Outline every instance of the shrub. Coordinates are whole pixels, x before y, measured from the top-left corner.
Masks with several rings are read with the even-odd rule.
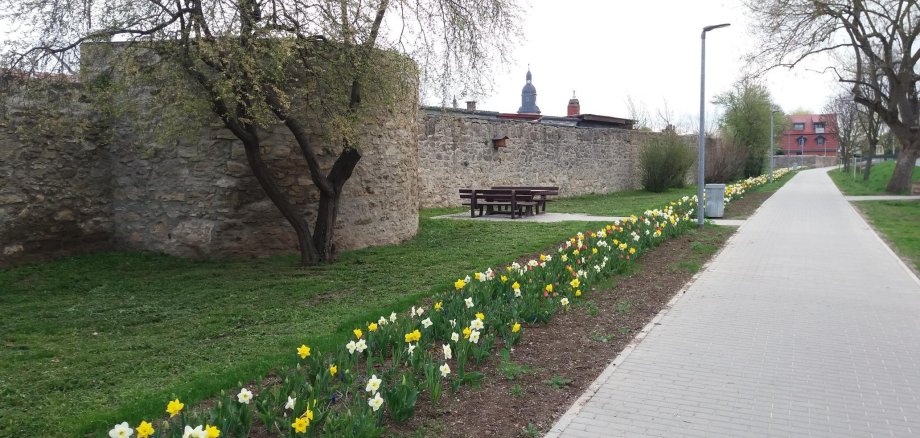
[[[747,148],[730,143],[725,143],[717,141],[707,147],[706,154],[706,181],[712,183],[725,183],[739,179],[742,177],[747,162],[749,153]]]
[[[655,192],[662,192],[671,187],[684,187],[687,173],[693,164],[693,154],[686,142],[673,132],[667,132],[656,136],[651,136],[644,142],[640,157],[643,187],[648,191]]]

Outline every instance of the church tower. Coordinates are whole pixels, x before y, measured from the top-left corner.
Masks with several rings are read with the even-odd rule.
[[[526,83],[522,90],[522,96],[521,98],[522,102],[521,106],[517,112],[520,114],[540,114],[540,110],[536,104],[536,90],[532,82],[532,75],[528,66],[528,70],[526,76]]]

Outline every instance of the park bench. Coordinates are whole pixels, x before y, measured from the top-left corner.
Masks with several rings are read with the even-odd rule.
[[[551,200],[549,196],[559,196],[559,187],[553,186],[493,186],[492,189],[506,189],[525,190],[530,191],[533,196],[533,200],[538,203],[536,206],[536,214],[539,214],[541,209],[545,214],[546,210],[546,203]]]
[[[510,214],[512,219],[526,215],[533,215],[540,201],[534,199],[535,197],[534,191],[509,188],[507,189],[459,189],[462,204],[470,206],[471,217],[481,216],[495,214]]]

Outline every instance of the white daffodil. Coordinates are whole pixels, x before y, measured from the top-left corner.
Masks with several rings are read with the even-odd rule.
[[[451,340],[454,342],[458,342],[459,340],[459,334],[455,332],[454,331],[451,335]]]
[[[470,334],[469,341],[472,343],[477,344],[480,337],[480,332],[477,330],[473,330]]]
[[[394,322],[397,320],[397,316],[395,312],[394,313],[393,311],[389,317],[390,322]]]
[[[520,298],[522,296],[520,288],[515,288],[514,291],[514,295],[516,298]]]
[[[521,269],[521,265],[518,263],[517,262],[513,262],[511,265],[512,269],[515,270],[519,270]]]
[[[456,321],[455,319],[451,319],[451,320],[448,321],[453,329],[456,325]]]
[[[450,368],[447,363],[445,363],[439,367],[442,377],[447,377],[450,373],[451,372]]]
[[[382,315],[378,321],[377,321],[379,326],[383,326],[387,324],[387,319],[383,316]]]
[[[408,352],[411,356],[413,354],[416,347],[416,345],[410,343],[408,346]]]
[[[239,393],[237,397],[239,402],[243,404],[248,404],[252,400],[253,394],[252,392],[245,388],[242,388]]]
[[[528,261],[527,265],[531,267],[535,267],[538,266],[539,263],[535,260],[531,259],[533,260]]]
[[[465,283],[469,284],[471,280],[471,279],[468,274],[464,279]]]
[[[365,340],[362,337],[355,345],[355,349],[356,349],[358,353],[362,353],[367,349],[367,345]]]
[[[564,297],[560,300],[560,304],[563,306],[568,306],[569,302],[568,298]]]
[[[452,350],[449,344],[443,344],[442,347],[443,353],[445,360],[450,360],[452,357]]]
[[[366,387],[366,392],[372,393],[376,393],[379,389],[383,379],[377,378],[377,375],[372,375],[368,380]]]
[[[485,327],[482,321],[478,319],[473,319],[470,324],[470,328],[476,330],[481,330]]]
[[[474,305],[472,297],[469,297],[465,299],[465,304],[467,308],[472,308]]]
[[[434,324],[433,323],[430,318],[427,318],[421,322],[424,328],[427,328]]]
[[[291,397],[289,396],[285,405],[284,409],[287,410],[294,410],[296,399],[295,397]]]
[[[128,422],[124,422],[117,425],[109,431],[109,437],[114,438],[123,438],[132,437],[133,431]]]
[[[207,438],[207,433],[204,429],[203,425],[199,425],[193,429],[193,428],[187,425],[186,424],[183,435],[183,438]]]
[[[369,398],[368,403],[368,404],[372,409],[375,412],[380,409],[380,408],[384,402],[383,398],[380,396],[379,391],[377,394],[376,392],[373,398]]]
[[[346,348],[349,352],[350,354],[354,354],[354,353],[356,349],[356,345],[355,341],[351,341],[346,344]]]
[[[420,307],[415,310],[415,312],[416,316],[421,317],[425,310],[421,307]]]

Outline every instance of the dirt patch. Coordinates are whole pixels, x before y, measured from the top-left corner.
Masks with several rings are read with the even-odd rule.
[[[747,219],[758,209],[763,202],[771,196],[774,192],[756,192],[745,194],[743,198],[731,202],[725,209],[724,219]]]
[[[504,359],[496,354],[477,369],[487,376],[479,389],[465,387],[457,394],[446,393],[437,409],[432,407],[427,398],[419,400],[417,414],[408,423],[401,425],[387,424],[388,433],[393,436],[500,437],[532,436],[545,433],[628,343],[659,311],[718,249],[735,229],[727,227],[709,227],[666,242],[640,259],[631,274],[617,277],[589,292],[566,312],[559,314],[547,325],[526,327],[520,343]]]

